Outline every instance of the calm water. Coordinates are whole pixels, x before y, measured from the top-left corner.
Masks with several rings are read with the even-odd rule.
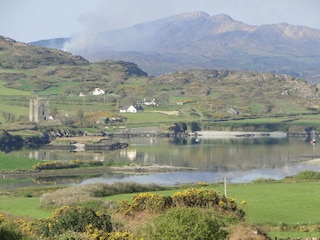
[[[311,170],[320,171],[320,167],[301,163],[301,161],[309,159],[320,158],[320,144],[312,145],[306,139],[298,138],[258,138],[224,139],[203,139],[199,142],[192,138],[185,139],[149,138],[132,138],[130,139],[121,139],[118,141],[130,143],[127,149],[108,152],[75,152],[40,149],[36,151],[26,151],[12,152],[12,154],[27,156],[34,158],[46,160],[69,159],[79,159],[109,161],[119,162],[126,161],[137,163],[165,165],[197,168],[197,171],[167,173],[143,175],[107,174],[87,179],[78,180],[76,184],[82,184],[100,182],[107,183],[132,181],[142,183],[155,183],[169,185],[184,183],[189,183],[202,181],[207,182],[213,182],[222,181],[225,176],[229,182],[246,182],[261,178],[281,179],[287,176],[293,175],[303,170]]]

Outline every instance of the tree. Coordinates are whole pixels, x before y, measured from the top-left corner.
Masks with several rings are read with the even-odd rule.
[[[76,116],[76,120],[80,126],[84,126],[85,119],[84,118],[84,111],[81,109],[80,108],[77,112]]]
[[[2,116],[5,120],[7,122],[14,122],[15,120],[15,115],[12,113],[4,111],[3,110],[1,114]]]

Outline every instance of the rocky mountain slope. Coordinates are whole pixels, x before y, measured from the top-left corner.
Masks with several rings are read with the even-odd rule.
[[[295,26],[283,23],[277,24],[254,26],[237,21],[226,15],[219,15],[211,16],[203,12],[192,12],[140,24],[121,30],[100,33],[89,36],[84,35],[68,39],[57,39],[58,44],[54,44],[54,39],[36,42],[32,44],[61,48],[83,56],[91,61],[99,61],[107,59],[118,59],[134,62],[147,72],[151,74],[158,74],[180,70],[193,69],[220,69],[243,70],[253,70],[295,75],[318,83],[320,72],[318,65],[320,58],[320,30],[301,26]]]
[[[68,92],[69,85],[74,89],[85,92],[91,91],[96,87],[101,85],[106,86],[109,84],[114,86],[133,76],[141,77],[148,75],[133,63],[121,61],[104,61],[93,65],[87,60],[79,56],[60,50],[52,48],[47,48],[19,42],[12,39],[0,36],[0,80],[4,81],[7,87],[23,90],[33,91],[41,94],[42,91],[57,88],[57,93]]]
[[[32,45],[16,41],[12,39],[4,37],[0,35],[0,67],[2,68],[27,69],[41,66],[56,65],[67,65],[80,66],[89,65],[89,61],[79,56],[74,55],[68,52],[62,51],[56,49],[50,48],[36,47]]]

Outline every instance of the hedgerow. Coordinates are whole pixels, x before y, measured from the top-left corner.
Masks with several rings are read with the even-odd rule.
[[[84,161],[78,160],[64,161],[60,161],[54,160],[56,161],[40,162],[33,166],[33,169],[38,170],[45,170],[60,169],[64,169],[82,167],[86,167],[101,166],[104,164],[100,161]]]
[[[149,191],[158,191],[167,189],[167,187],[162,186],[155,184],[140,184],[132,182],[124,182],[126,183],[119,182],[115,182],[117,183],[109,184],[102,184],[98,187],[100,188],[95,188],[92,192],[92,196],[97,197],[104,197],[118,194],[129,193],[135,193]]]

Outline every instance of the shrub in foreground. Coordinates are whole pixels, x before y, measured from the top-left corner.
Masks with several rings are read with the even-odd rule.
[[[159,217],[146,227],[141,234],[144,239],[150,239],[173,240],[171,239],[180,240],[188,239],[191,240],[209,240],[218,239],[220,240],[227,239],[228,233],[223,227],[223,224],[221,223],[210,214],[210,212],[200,208],[174,208],[169,210],[164,214]]]
[[[88,226],[92,226],[92,228],[106,232],[111,232],[112,228],[111,217],[107,214],[95,212],[94,210],[89,208],[78,206],[76,207],[64,206],[57,209],[53,213],[53,218],[43,219],[39,225],[39,235],[46,236],[44,237],[56,236],[62,233],[70,231],[73,232],[85,232]]]
[[[300,181],[305,181],[316,180],[316,181],[320,180],[320,173],[318,172],[307,170],[305,171],[303,171],[299,173],[292,177],[292,179]]]
[[[18,225],[14,222],[7,219],[2,215],[0,213],[0,239],[3,240],[18,240],[29,239],[25,236],[23,236],[22,232],[19,230]]]

